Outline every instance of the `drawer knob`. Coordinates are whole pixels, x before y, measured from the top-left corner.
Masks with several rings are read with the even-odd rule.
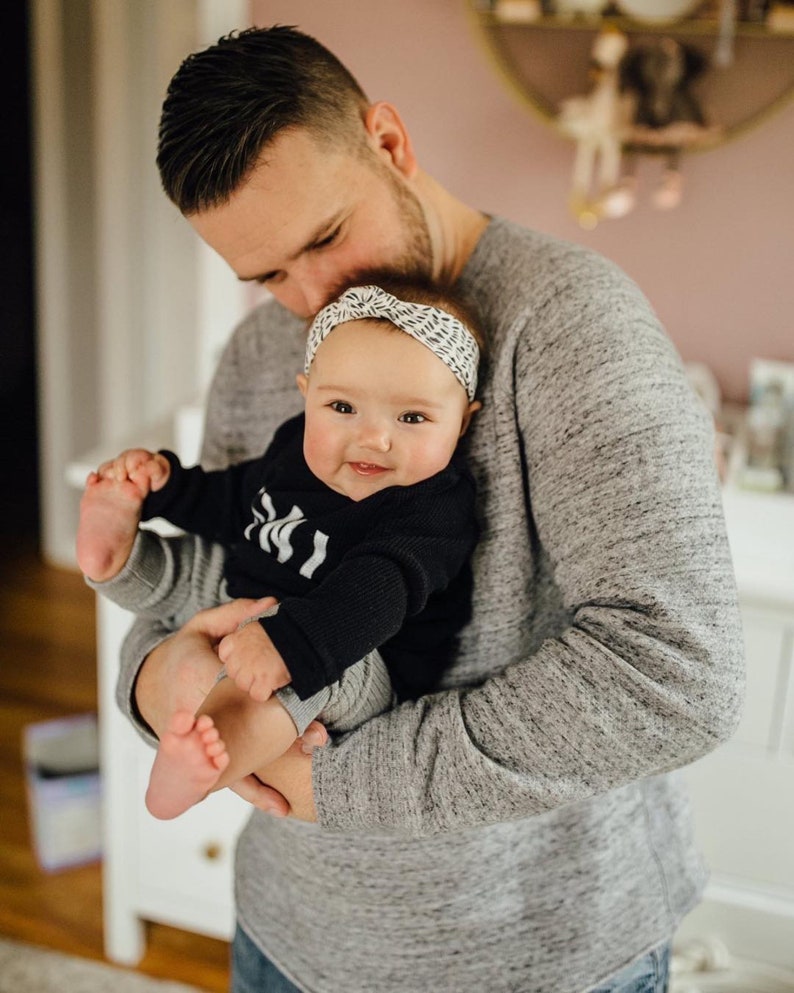
[[[205,859],[209,861],[216,861],[221,858],[223,851],[222,845],[220,843],[211,841],[205,844],[202,849],[202,854]]]

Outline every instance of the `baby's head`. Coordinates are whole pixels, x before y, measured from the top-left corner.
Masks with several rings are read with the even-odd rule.
[[[306,403],[305,457],[310,469],[325,485],[357,501],[389,486],[408,486],[431,477],[446,467],[479,404],[475,399],[480,338],[474,321],[466,307],[447,292],[422,284],[395,279],[378,278],[377,284],[351,286],[318,313],[309,331],[304,372],[298,376],[298,384]]]

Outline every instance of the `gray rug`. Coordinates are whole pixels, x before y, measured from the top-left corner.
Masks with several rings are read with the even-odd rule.
[[[76,957],[0,938],[0,993],[109,993],[203,993],[195,987],[176,982],[154,979],[135,972],[91,960]]]

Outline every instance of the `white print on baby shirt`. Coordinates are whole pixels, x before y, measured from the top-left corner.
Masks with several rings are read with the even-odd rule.
[[[246,539],[250,541],[258,540],[259,544],[264,551],[276,554],[278,563],[285,563],[292,557],[294,550],[291,541],[291,537],[295,529],[306,522],[305,513],[295,504],[286,516],[277,519],[275,508],[266,488],[262,487],[256,495],[265,513],[261,514],[254,501],[252,505],[254,521],[246,527],[244,534]],[[315,530],[313,540],[313,552],[300,568],[299,573],[309,580],[318,567],[325,561],[328,535],[319,530]]]

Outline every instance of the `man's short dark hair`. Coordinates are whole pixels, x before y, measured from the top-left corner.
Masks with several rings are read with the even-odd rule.
[[[253,169],[267,145],[288,128],[304,128],[319,140],[344,143],[353,150],[364,144],[363,116],[368,102],[363,90],[342,63],[316,40],[293,27],[277,25],[269,28],[254,28],[229,34],[207,49],[188,56],[171,80],[161,114],[157,163],[165,192],[186,216],[225,203]]]

